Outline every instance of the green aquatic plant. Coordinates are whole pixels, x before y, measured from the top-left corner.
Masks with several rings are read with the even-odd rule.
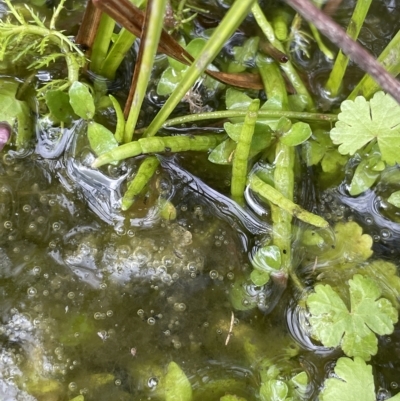
[[[334,401],[338,400],[355,401],[361,400],[370,401],[375,401],[376,399],[374,380],[371,366],[366,364],[364,360],[359,357],[352,358],[340,357],[337,362],[334,370],[336,377],[331,377],[327,379],[321,392],[319,398],[322,401]],[[399,394],[386,400],[390,401],[396,401],[400,400],[400,396]]]
[[[330,285],[316,285],[313,293],[308,296],[306,302],[311,315],[309,319],[311,326],[312,335],[325,346],[330,347],[340,346],[346,355],[361,358],[367,361],[377,353],[377,341],[376,334],[381,335],[391,334],[398,319],[398,313],[389,300],[381,298],[382,292],[372,279],[356,274],[349,282],[350,302],[350,311],[344,302]]]

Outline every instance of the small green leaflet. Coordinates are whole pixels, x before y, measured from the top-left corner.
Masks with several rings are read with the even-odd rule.
[[[398,150],[400,146],[400,105],[389,95],[382,92],[377,92],[369,102],[363,96],[358,96],[354,101],[348,100],[341,103],[341,112],[338,116],[339,120],[331,131],[330,135],[334,144],[339,145],[339,153],[352,155],[358,150],[365,146],[365,145],[376,138],[382,155],[382,160],[392,165],[400,161],[400,154]]]
[[[168,364],[167,372],[165,378],[165,401],[192,401],[192,390],[191,385],[188,379],[185,374],[179,366],[179,365],[172,361]]]
[[[221,400],[219,401],[248,401],[245,398],[234,395],[227,394],[229,395],[225,395],[219,399]]]
[[[69,95],[63,91],[59,90],[51,90],[46,92],[45,98],[47,106],[52,116],[59,121],[67,123],[71,121],[71,120],[75,114],[70,103]]]
[[[345,303],[330,285],[316,285],[315,292],[308,296],[306,303],[311,315],[309,319],[313,336],[326,347],[336,347],[340,345],[346,356],[356,356],[368,361],[377,351],[377,339],[375,333],[379,335],[391,334],[398,319],[397,311],[387,299],[381,297],[382,292],[372,279],[356,274],[349,282],[350,300],[351,310],[349,311]]]
[[[76,80],[71,86],[69,90],[70,103],[75,113],[80,117],[84,119],[88,120],[92,119],[95,113],[95,107],[93,98],[87,86],[83,84]]]
[[[254,60],[258,50],[259,41],[259,37],[251,37],[244,42],[242,46],[234,46],[232,50],[233,50],[234,60],[229,63],[228,67],[227,72],[231,73],[236,72],[241,72],[245,71],[250,62],[254,62]]]
[[[309,125],[303,122],[298,122],[293,124],[289,130],[283,134],[279,141],[288,146],[296,146],[301,144],[309,139],[312,133],[311,129]]]
[[[387,201],[391,204],[398,208],[400,208],[400,191],[395,191],[397,192],[393,192],[389,197]]]
[[[353,359],[342,357],[338,359],[334,370],[337,377],[329,378],[325,380],[325,384],[323,389],[319,396],[320,401],[375,401],[376,399],[374,383],[374,379],[371,366],[366,364],[362,358],[356,357]],[[386,400],[388,401],[400,401],[400,393],[395,396]]]
[[[102,125],[98,123],[91,121],[88,125],[88,129],[87,133],[90,145],[94,153],[98,156],[113,149],[119,145],[115,138],[112,132]],[[113,162],[109,164],[117,164],[117,162]]]

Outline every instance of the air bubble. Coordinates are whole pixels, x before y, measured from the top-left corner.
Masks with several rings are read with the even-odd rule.
[[[48,290],[44,290],[43,293],[44,296],[48,296],[49,295],[49,291]]]
[[[192,272],[192,273],[197,271],[197,266],[195,262],[192,261],[187,264],[187,269],[190,271],[188,272]]]
[[[37,289],[34,287],[29,287],[27,291],[28,296],[35,296],[37,293]]]
[[[211,270],[209,273],[210,278],[214,280],[218,278],[219,274],[218,271],[214,270]]]
[[[114,383],[115,383],[116,386],[119,386],[123,383],[122,382],[120,379],[116,379]]]
[[[10,221],[5,221],[4,224],[4,228],[10,230],[8,229],[12,229],[12,222]]]
[[[33,232],[37,230],[37,225],[34,223],[30,223],[28,227],[29,231]]]
[[[32,270],[33,274],[38,275],[40,274],[41,270],[42,269],[38,266],[34,266]]]
[[[369,216],[365,217],[365,223],[368,225],[372,225],[373,223],[373,218]]]
[[[53,230],[56,231],[60,230],[61,226],[62,225],[58,222],[54,222],[52,226]]]
[[[186,310],[186,305],[183,303],[175,303],[174,306],[174,310],[180,312],[182,312]]]
[[[386,229],[382,229],[380,233],[380,234],[382,238],[383,239],[387,239],[391,237],[391,233],[390,230]]]
[[[44,204],[48,203],[48,198],[46,197],[48,196],[42,195],[39,200],[40,202]]]
[[[68,389],[71,391],[75,391],[77,388],[77,384],[74,382],[70,382],[68,385]]]
[[[150,317],[147,319],[147,323],[150,325],[154,325],[156,321],[154,317]]]
[[[106,314],[100,312],[96,312],[95,314],[94,312],[94,319],[97,320],[101,320],[105,319],[106,315]]]
[[[48,203],[50,205],[48,206],[54,207],[57,203],[58,202],[54,199],[50,199]]]
[[[137,314],[141,317],[145,316],[144,315],[144,310],[143,309],[139,309],[137,312]]]
[[[24,206],[23,204],[22,210],[26,213],[30,213],[32,209],[30,205],[29,204],[25,204]]]
[[[158,384],[158,379],[155,377],[151,377],[148,379],[147,386],[152,389],[153,388],[155,388]]]
[[[67,296],[69,299],[73,299],[75,297],[75,293],[73,292],[69,292],[67,295]]]
[[[107,317],[112,317],[113,315],[113,311],[112,310],[108,310],[106,313]]]

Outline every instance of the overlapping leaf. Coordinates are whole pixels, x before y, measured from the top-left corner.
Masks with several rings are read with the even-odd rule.
[[[354,101],[348,100],[342,102],[339,116],[339,120],[331,131],[330,135],[334,144],[338,144],[340,153],[352,155],[371,141],[376,139],[378,143],[382,156],[382,160],[392,165],[400,161],[400,154],[398,150],[400,146],[400,105],[389,95],[382,92],[377,92],[369,102],[362,96],[357,97]]]
[[[311,314],[309,319],[312,329],[312,335],[325,346],[330,347],[340,346],[347,356],[357,356],[367,360],[377,352],[377,339],[375,334],[384,335],[392,333],[398,318],[397,311],[387,299],[381,297],[382,292],[372,279],[357,274],[349,281],[350,293],[350,303],[351,307],[349,311],[345,303],[330,285],[317,285],[313,294],[309,295],[306,302]]]

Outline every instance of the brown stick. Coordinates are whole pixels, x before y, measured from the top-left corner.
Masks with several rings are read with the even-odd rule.
[[[92,1],[89,0],[86,7],[84,15],[75,40],[76,43],[84,47],[84,49],[90,54],[95,38],[99,25],[102,12],[97,8],[93,5]]]
[[[400,82],[390,75],[378,61],[366,50],[359,44],[347,36],[346,32],[335,22],[316,7],[309,0],[285,0],[288,4],[308,21],[314,24],[322,34],[323,34],[335,44],[351,59],[362,69],[374,78],[381,88],[394,97],[400,104]]]
[[[117,22],[136,36],[140,38],[145,17],[145,13],[127,0],[92,0],[95,6],[107,14]],[[252,89],[262,89],[263,85],[259,74],[243,73],[238,74],[221,72],[206,70],[207,74],[222,82],[233,86]],[[162,30],[158,51],[171,57],[188,66],[193,61],[193,57],[183,48],[179,44],[173,37],[164,30]]]

